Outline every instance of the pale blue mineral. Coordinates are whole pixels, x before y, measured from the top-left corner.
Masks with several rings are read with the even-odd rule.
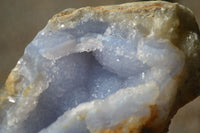
[[[180,77],[184,75],[185,55],[179,46],[184,44],[184,42],[174,43],[180,38],[178,26],[180,22],[179,17],[174,14],[183,13],[192,18],[190,10],[179,5],[165,2],[144,2],[140,3],[134,3],[112,6],[107,6],[96,8],[89,7],[78,9],[68,9],[56,15],[50,20],[45,28],[39,32],[32,42],[26,48],[24,54],[18,62],[16,66],[12,71],[7,81],[7,91],[4,92],[8,99],[0,103],[4,108],[0,110],[1,128],[0,133],[87,133],[91,132],[96,133],[115,133],[118,126],[121,125],[121,132],[127,133],[131,131],[135,133],[142,131],[142,128],[151,118],[152,122],[149,127],[163,128],[163,127],[169,119],[169,113],[174,102],[178,87],[181,82]],[[160,112],[152,119],[152,111]],[[196,34],[194,31],[190,34]]]

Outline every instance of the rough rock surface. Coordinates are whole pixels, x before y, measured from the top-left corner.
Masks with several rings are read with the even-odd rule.
[[[169,132],[167,133],[199,133],[200,131],[200,96],[194,100],[178,110],[178,111],[171,121],[171,123],[169,127]]]
[[[54,16],[43,30],[39,32],[32,42],[26,48],[24,54],[10,74],[0,95],[0,109],[1,131],[3,133],[72,133],[112,133],[119,132],[121,133],[150,131],[159,132],[163,130],[169,121],[171,116],[178,106],[194,98],[199,92],[199,72],[200,68],[199,61],[200,54],[199,37],[199,30],[192,13],[190,10],[180,5],[166,2],[138,2],[119,5],[96,7],[88,7],[77,9],[68,9]]]

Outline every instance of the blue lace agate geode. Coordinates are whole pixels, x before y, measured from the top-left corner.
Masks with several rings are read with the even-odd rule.
[[[170,113],[176,100],[177,91],[188,77],[187,73],[188,63],[186,59],[190,58],[192,62],[199,55],[196,51],[199,42],[198,29],[190,10],[180,5],[164,2],[139,2],[113,6],[95,7],[88,7],[77,9],[68,9],[56,15],[49,21],[47,25],[34,39],[26,48],[24,54],[12,71],[1,94],[1,99],[0,103],[1,107],[0,115],[1,121],[1,133],[34,133],[38,132],[43,133],[94,133],[141,132],[145,127],[154,129],[160,131],[165,127],[170,117]],[[189,54],[192,50],[197,56],[192,56]],[[187,20],[184,20],[181,15],[187,16]],[[191,24],[190,26],[183,28],[185,24]]]

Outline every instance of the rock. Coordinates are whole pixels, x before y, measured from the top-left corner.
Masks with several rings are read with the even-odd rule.
[[[169,127],[169,132],[167,133],[199,133],[200,131],[200,100],[200,96],[191,102],[187,104],[178,110],[178,111],[171,121],[171,123]]]
[[[96,7],[88,7],[77,9],[68,9],[54,16],[43,30],[39,32],[32,42],[26,48],[24,54],[10,74],[1,93],[0,106],[1,132],[6,133],[57,133],[114,133],[143,132],[148,131],[161,132],[167,125],[172,115],[177,109],[181,105],[192,99],[199,94],[199,72],[200,68],[199,59],[200,55],[199,36],[199,30],[192,13],[189,9],[175,3],[161,2],[138,2],[119,5]]]

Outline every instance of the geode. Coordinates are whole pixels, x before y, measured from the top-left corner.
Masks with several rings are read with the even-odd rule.
[[[118,5],[95,7],[88,7],[77,9],[67,9],[56,15],[50,20],[45,28],[37,34],[33,41],[26,48],[24,54],[17,63],[16,67],[12,70],[0,95],[0,111],[1,133],[60,133],[98,133],[161,132],[166,128],[170,119],[177,108],[193,98],[199,94],[199,74],[200,66],[199,59],[200,55],[199,32],[194,16],[190,10],[176,3],[160,2],[137,2]]]
[[[169,127],[169,132],[167,133],[199,133],[200,131],[200,100],[200,96],[196,98],[196,99],[189,103],[184,106],[178,110],[176,114],[171,121],[171,123]]]

